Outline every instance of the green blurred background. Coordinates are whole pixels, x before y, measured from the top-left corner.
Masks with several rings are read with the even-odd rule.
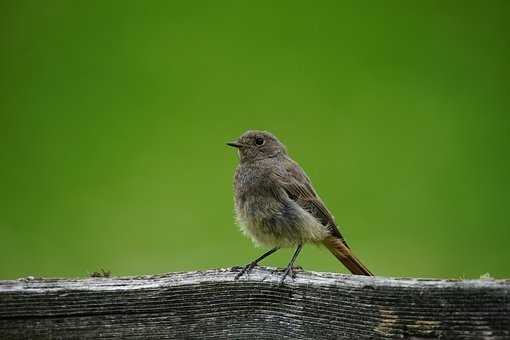
[[[496,277],[510,277],[510,192],[509,1],[305,1],[212,1],[184,2],[161,1],[0,1],[0,279],[24,276],[84,276],[103,267],[116,275],[134,275],[243,265],[265,250],[255,248],[240,232],[233,219],[232,178],[238,155],[223,144],[249,129],[266,129],[276,134],[287,146],[292,156],[305,168],[354,250],[373,272],[383,276],[477,277],[487,272]],[[326,250],[308,245],[297,262],[308,270],[346,272]],[[292,252],[285,249],[264,263],[284,267]]]

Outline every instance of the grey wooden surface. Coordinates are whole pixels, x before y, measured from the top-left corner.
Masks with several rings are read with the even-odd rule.
[[[23,279],[0,282],[0,339],[119,338],[238,338],[276,339],[281,338],[304,339],[357,339],[362,338],[385,339],[401,338],[412,339],[444,338],[489,339],[510,339],[510,280],[441,280],[376,278],[327,273],[298,272],[294,281],[289,278],[285,287],[277,287],[281,273],[268,268],[256,268],[249,276],[233,281],[235,274],[239,268],[136,277],[69,279]]]

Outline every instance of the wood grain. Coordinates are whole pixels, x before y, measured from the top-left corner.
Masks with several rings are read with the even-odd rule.
[[[234,277],[240,268],[225,269],[136,277],[72,279],[23,279],[0,282],[0,339],[121,338],[203,338],[270,339],[281,338],[304,339],[392,339],[396,338],[417,339],[441,338],[472,339],[510,339],[510,280],[451,280],[397,279],[299,271],[294,280],[289,279],[284,287],[277,287],[281,272],[258,267],[246,277],[234,282]]]

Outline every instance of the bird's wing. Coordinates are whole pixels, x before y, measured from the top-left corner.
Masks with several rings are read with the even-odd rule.
[[[282,187],[290,199],[294,201],[318,220],[329,229],[331,235],[335,236],[343,240],[342,236],[338,230],[334,218],[317,194],[313,188],[310,180],[298,164],[291,160],[287,160],[284,166],[276,168],[272,173],[273,179],[279,185],[276,187]]]

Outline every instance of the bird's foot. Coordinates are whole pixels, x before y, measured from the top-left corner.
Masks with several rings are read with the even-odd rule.
[[[294,272],[304,271],[304,268],[301,266],[292,266],[291,270],[294,276],[295,276],[296,273]],[[275,274],[279,273],[284,272],[286,271],[288,267],[283,267],[285,268],[276,268],[272,270],[272,273]]]
[[[234,280],[238,280],[241,276],[245,274],[249,274],[253,268],[257,266],[257,262],[252,262],[248,264],[235,276]]]
[[[296,272],[299,271],[303,271],[303,268],[300,266],[289,266],[284,269],[284,270],[282,278],[280,279],[279,286],[282,287],[287,276],[290,276],[294,280],[296,277]],[[277,270],[280,271],[282,270]]]

